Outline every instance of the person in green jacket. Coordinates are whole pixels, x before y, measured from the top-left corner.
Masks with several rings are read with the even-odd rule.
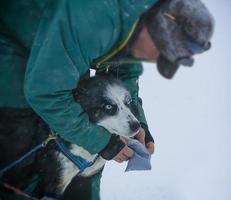
[[[202,53],[210,48],[210,41],[213,30],[213,20],[211,14],[200,0],[110,0],[87,0],[83,1],[69,0],[9,0],[0,2],[0,115],[5,118],[11,113],[19,119],[13,131],[19,131],[23,120],[30,120],[32,115],[38,115],[56,132],[65,140],[83,147],[93,154],[98,153],[106,159],[121,162],[132,156],[133,151],[116,136],[112,136],[107,130],[90,122],[88,116],[74,99],[71,91],[76,88],[79,80],[89,75],[89,69],[95,69],[97,74],[111,74],[121,79],[131,92],[133,102],[137,107],[137,115],[142,127],[136,138],[145,144],[151,155],[154,151],[154,141],[149,131],[142,106],[142,102],[138,95],[138,79],[143,70],[141,62],[145,60],[157,63],[159,72],[166,78],[172,78],[180,65],[189,66],[193,65],[193,54]],[[99,199],[99,181],[100,173],[90,183],[92,194],[91,199]],[[21,118],[19,114],[28,113],[28,109],[33,113]],[[36,123],[30,130],[36,129]],[[0,126],[5,126],[0,120]],[[12,119],[9,123],[14,123]]]

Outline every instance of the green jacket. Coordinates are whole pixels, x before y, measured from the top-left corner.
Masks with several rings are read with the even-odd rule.
[[[0,2],[0,52],[5,52],[0,55],[0,106],[21,107],[26,107],[31,106],[49,125],[54,130],[62,137],[68,141],[75,143],[85,148],[92,153],[97,153],[105,147],[108,142],[110,137],[110,133],[102,127],[93,124],[89,122],[88,115],[84,113],[80,105],[74,101],[71,90],[76,87],[79,80],[88,72],[89,68],[99,68],[99,71],[105,66],[103,61],[109,60],[113,55],[117,53],[117,49],[122,49],[132,32],[139,17],[148,9],[158,1],[156,0],[68,0],[9,0]],[[134,100],[138,102],[138,88],[137,81],[138,77],[142,72],[142,67],[140,63],[132,66],[126,65],[120,65],[119,75],[131,91]],[[139,120],[146,123],[142,108],[139,100]],[[15,63],[11,60],[7,59],[7,55],[15,55]],[[19,69],[15,67],[19,61],[23,67]],[[18,56],[25,59],[25,63],[19,59],[18,61]],[[110,66],[112,70],[113,73],[113,66]]]

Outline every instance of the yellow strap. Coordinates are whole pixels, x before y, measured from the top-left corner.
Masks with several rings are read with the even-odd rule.
[[[165,12],[163,15],[168,18],[175,21],[176,19],[177,18],[173,15],[169,13]]]
[[[43,147],[44,147],[52,140],[53,140],[57,139],[57,135],[53,134],[53,131],[51,134],[50,133],[48,137],[43,143]]]
[[[128,42],[135,30],[139,21],[139,19],[133,24],[132,28],[127,37],[120,46],[116,49],[110,54],[107,57],[100,61],[96,64],[96,68],[99,68],[100,65],[107,61],[114,56],[126,46]]]

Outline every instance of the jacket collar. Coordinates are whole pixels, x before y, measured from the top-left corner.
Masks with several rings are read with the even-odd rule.
[[[121,32],[120,39],[118,43],[114,49],[108,54],[102,58],[96,63],[95,67],[98,68],[104,63],[111,59],[112,58],[120,52],[126,46],[134,32],[136,28],[139,21],[140,16],[144,13],[159,1],[160,0],[124,0],[119,2],[121,10]]]

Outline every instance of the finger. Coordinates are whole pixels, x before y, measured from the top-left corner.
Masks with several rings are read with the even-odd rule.
[[[142,137],[138,139],[141,144],[145,145],[145,141],[144,136],[142,139]]]
[[[127,157],[124,153],[125,146],[113,159],[114,160],[121,163],[121,162],[126,161],[129,159],[128,156]]]
[[[124,161],[118,158],[117,158],[112,159],[119,163],[122,163]]]
[[[140,137],[140,141],[144,146],[145,144],[145,136],[141,138]]]
[[[150,155],[154,154],[154,149],[149,147],[150,148],[147,148],[148,151]]]
[[[137,135],[136,136],[136,137],[139,141],[141,143],[144,145],[145,145],[145,132],[143,128],[140,128],[140,129]]]
[[[155,150],[155,146],[153,142],[150,142],[146,144],[146,147],[150,155],[154,154]]]
[[[119,157],[122,161],[126,161],[130,158],[124,154],[120,155]]]
[[[134,153],[134,151],[132,149],[127,146],[125,146],[122,153],[124,153],[122,154],[129,158],[133,157]]]

